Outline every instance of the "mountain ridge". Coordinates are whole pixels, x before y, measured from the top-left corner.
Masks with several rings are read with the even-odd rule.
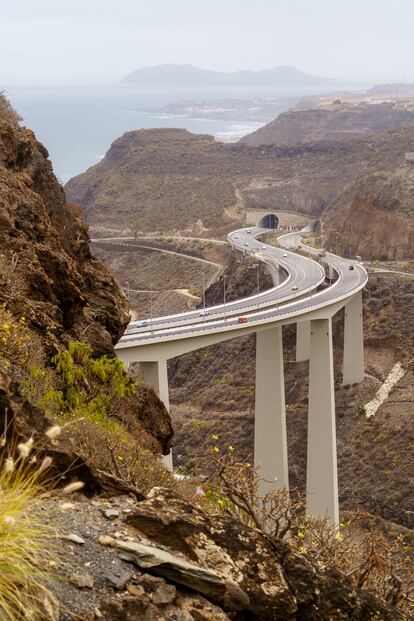
[[[155,66],[145,67],[132,71],[123,78],[122,82],[126,83],[192,85],[238,86],[255,85],[259,86],[270,85],[276,82],[283,83],[313,83],[318,84],[327,83],[330,79],[316,77],[305,73],[290,65],[282,65],[262,70],[240,70],[233,72],[226,72],[203,69],[187,63],[183,64],[170,63]]]

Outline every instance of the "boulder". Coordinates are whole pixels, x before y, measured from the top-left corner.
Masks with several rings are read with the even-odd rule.
[[[305,621],[336,620],[371,621],[376,618],[385,621],[394,621],[404,618],[398,610],[388,608],[366,591],[356,588],[351,579],[332,567],[321,568],[313,565],[309,560],[292,552],[287,542],[269,538],[266,534],[247,526],[236,519],[222,514],[208,514],[199,507],[180,497],[170,489],[154,488],[145,500],[136,504],[135,509],[124,519],[160,547],[146,550],[141,546],[129,548],[129,554],[145,563],[146,572],[162,574],[170,581],[180,584],[178,565],[190,567],[195,576],[201,575],[203,587],[208,583],[213,587],[209,593],[205,588],[203,595],[229,613],[236,614],[235,619],[256,619],[262,621],[281,621],[298,620]],[[176,567],[175,571],[164,572],[164,560]],[[194,591],[201,591],[199,583],[186,584]],[[148,561],[142,561],[146,553]]]

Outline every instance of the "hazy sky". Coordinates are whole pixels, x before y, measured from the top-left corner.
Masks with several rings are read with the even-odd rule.
[[[0,84],[27,84],[105,82],[117,81],[130,71],[142,66],[173,62],[194,64],[206,68],[226,70],[267,68],[280,64],[291,64],[309,73],[322,76],[346,78],[414,80],[414,0],[0,0]]]

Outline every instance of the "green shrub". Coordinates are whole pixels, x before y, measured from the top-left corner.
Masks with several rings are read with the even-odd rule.
[[[53,418],[58,416],[65,406],[62,390],[58,386],[56,373],[52,369],[45,367],[41,367],[34,364],[29,364],[26,375],[20,382],[22,392],[26,398],[44,412]]]
[[[135,382],[126,373],[122,362],[116,357],[112,357],[105,355],[94,359],[92,347],[87,343],[71,341],[67,350],[61,351],[52,358],[57,373],[61,378],[64,384],[60,399],[61,408],[60,415],[66,418],[86,418],[116,433],[122,433],[120,426],[109,418],[115,416],[123,398],[134,394],[136,386]],[[57,400],[57,395],[52,396]]]

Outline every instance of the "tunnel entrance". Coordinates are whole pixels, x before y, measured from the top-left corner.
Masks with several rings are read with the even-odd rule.
[[[274,214],[273,213],[269,213],[264,216],[258,221],[257,226],[263,228],[273,229],[273,230],[277,229],[279,225],[279,221],[278,217]]]

